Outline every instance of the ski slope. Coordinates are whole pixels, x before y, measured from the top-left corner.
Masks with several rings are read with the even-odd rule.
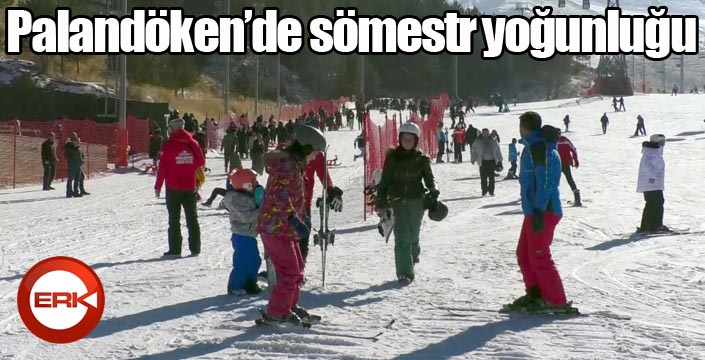
[[[663,132],[670,139],[664,153],[667,161],[665,223],[670,227],[705,230],[702,194],[705,176],[702,158],[705,147],[705,95],[662,96],[656,95],[626,98],[627,113],[610,113],[610,99],[580,105],[566,100],[518,105],[510,114],[498,114],[486,106],[468,119],[474,126],[499,130],[505,157],[510,138],[518,136],[518,115],[525,110],[539,111],[547,123],[559,126],[567,113],[571,115],[573,132],[568,134],[580,152],[581,166],[574,174],[584,198],[586,208],[566,208],[553,245],[554,256],[568,295],[587,317],[509,316],[494,311],[523,292],[514,252],[521,222],[518,182],[497,182],[496,198],[480,198],[479,169],[467,163],[432,166],[450,214],[441,224],[424,220],[421,236],[421,262],[416,269],[416,281],[406,289],[396,286],[392,244],[385,244],[377,234],[375,218],[362,221],[362,162],[352,162],[354,132],[327,133],[332,156],[337,155],[343,164],[331,170],[335,183],[345,191],[345,212],[331,215],[331,223],[338,231],[335,245],[329,249],[326,288],[321,288],[320,251],[312,250],[301,305],[325,317],[313,330],[289,330],[253,327],[258,308],[266,305],[266,296],[241,298],[224,295],[231,263],[230,233],[226,213],[213,209],[199,209],[204,249],[200,257],[166,261],[159,258],[166,249],[167,213],[163,200],[153,198],[153,176],[135,172],[109,175],[86,182],[91,197],[64,200],[62,190],[42,192],[33,187],[0,192],[0,359],[390,359],[705,359],[705,303],[702,299],[705,282],[705,235],[672,236],[630,241],[629,235],[639,223],[644,200],[635,191],[641,139],[632,137],[638,113],[644,115],[648,133]],[[17,315],[16,294],[21,277],[37,260],[60,255],[76,257],[91,265],[102,279],[106,295],[106,308],[101,322],[88,338],[68,345],[49,345],[30,334]],[[214,153],[208,160],[212,170],[203,195],[225,182],[221,159]],[[612,122],[606,137],[601,134],[599,119],[606,110]],[[562,199],[571,199],[567,184],[562,183]]]

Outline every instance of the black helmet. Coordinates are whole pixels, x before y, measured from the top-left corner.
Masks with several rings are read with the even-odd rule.
[[[448,213],[448,207],[440,201],[439,202],[438,200],[437,205],[434,210],[433,208],[429,209],[428,214],[429,219],[433,220],[434,221],[441,221],[445,219],[447,217]]]

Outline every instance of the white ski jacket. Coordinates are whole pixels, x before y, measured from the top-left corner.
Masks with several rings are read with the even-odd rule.
[[[644,142],[642,146],[642,156],[640,164],[637,188],[637,192],[642,193],[652,191],[664,191],[665,173],[665,162],[663,158],[663,148],[658,145],[658,144],[650,142]]]

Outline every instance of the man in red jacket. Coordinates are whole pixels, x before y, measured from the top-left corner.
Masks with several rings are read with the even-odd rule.
[[[572,176],[571,167],[575,167],[576,169],[579,167],[579,163],[577,151],[572,142],[568,138],[563,135],[561,135],[559,139],[557,148],[560,156],[562,167],[562,172],[570,187],[574,194],[574,206],[582,206],[580,192]]]
[[[456,127],[453,133],[454,147],[454,155],[456,163],[463,163],[462,155],[463,145],[465,141],[465,131],[463,126],[459,123]]]
[[[304,189],[306,212],[309,222],[309,229],[311,220],[311,209],[315,180],[314,175],[318,177],[320,182],[327,188],[327,203],[331,209],[337,212],[341,212],[343,206],[342,197],[343,193],[342,190],[334,186],[326,167],[324,154],[319,152],[313,160],[306,165],[304,177]],[[310,234],[300,239],[300,247],[303,259],[305,264],[307,257],[309,248]]]
[[[168,257],[181,255],[182,238],[180,226],[181,208],[184,208],[189,237],[189,247],[192,256],[197,256],[201,251],[200,232],[197,215],[197,170],[205,166],[205,158],[198,142],[193,139],[192,135],[184,130],[184,119],[174,119],[168,124],[171,130],[169,139],[163,144],[155,188],[156,197],[160,198],[162,186],[166,180],[166,203],[169,214],[169,228],[168,232],[169,250],[163,255]]]

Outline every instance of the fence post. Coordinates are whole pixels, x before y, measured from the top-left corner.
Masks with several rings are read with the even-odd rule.
[[[17,135],[13,130],[13,190],[16,186],[16,154],[17,152],[16,147],[16,143]]]

